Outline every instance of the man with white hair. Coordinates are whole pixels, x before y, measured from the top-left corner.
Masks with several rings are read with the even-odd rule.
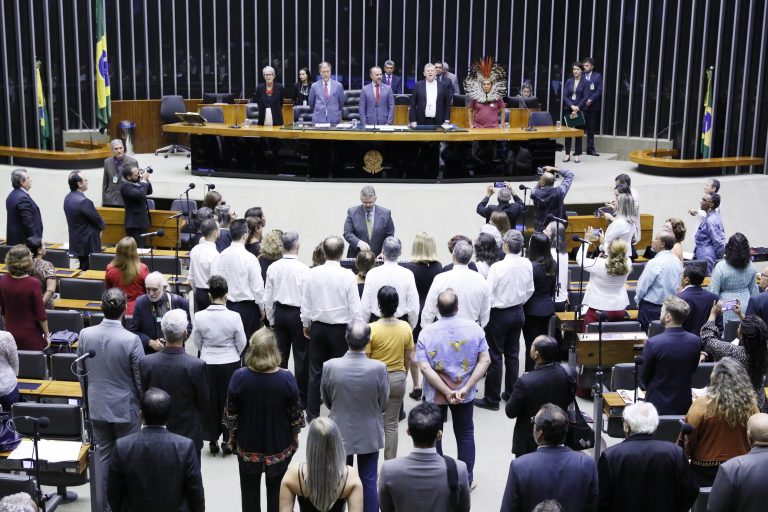
[[[397,263],[402,251],[402,246],[400,240],[394,237],[387,237],[384,241],[382,250],[384,262],[381,266],[371,269],[367,274],[360,304],[360,318],[365,322],[377,320],[381,315],[377,298],[380,288],[387,285],[396,288],[399,299],[398,307],[395,313],[395,317],[403,320],[407,320],[413,330],[418,322],[419,306],[419,299],[413,272],[401,266]]]
[[[186,312],[189,332],[191,332],[191,319],[189,315],[189,305],[186,299],[168,290],[168,283],[163,275],[156,271],[149,274],[145,279],[146,294],[141,296],[136,300],[129,330],[140,337],[146,355],[161,351],[164,344],[163,332],[160,324],[164,314],[172,309],[180,309]]]
[[[167,392],[171,397],[170,415],[166,426],[169,431],[193,440],[199,458],[203,445],[203,415],[209,400],[208,372],[206,363],[200,359],[186,353],[184,342],[189,333],[188,310],[172,309],[162,317],[161,326],[165,344],[161,351],[143,358],[140,364],[142,389],[159,388]]]
[[[123,182],[122,171],[124,167],[138,166],[137,160],[130,156],[125,155],[124,144],[121,139],[113,139],[110,144],[112,149],[113,155],[104,161],[104,168],[102,188],[102,206],[123,206],[124,204],[120,191],[121,186]]]
[[[417,82],[412,93],[409,114],[409,121],[412,126],[419,125],[440,125],[450,120],[450,108],[452,97],[450,86],[437,79],[434,65],[428,62],[424,67],[424,79]]]
[[[490,290],[484,277],[478,272],[471,271],[468,266],[474,250],[471,245],[464,241],[459,241],[453,248],[453,268],[449,271],[438,274],[433,281],[426,298],[421,318],[422,327],[434,322],[438,318],[437,298],[444,291],[449,288],[453,289],[459,300],[458,316],[475,322],[484,328],[489,321],[490,313]]]
[[[697,497],[699,488],[692,476],[687,460],[681,448],[671,442],[654,439],[653,435],[659,423],[659,417],[653,404],[644,402],[624,408],[623,422],[626,440],[609,448],[601,455],[598,465],[598,476],[599,488],[598,511],[645,512],[651,510],[655,512],[678,512],[690,509]]]

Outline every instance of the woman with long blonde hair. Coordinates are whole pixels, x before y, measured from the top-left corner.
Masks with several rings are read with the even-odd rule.
[[[340,432],[335,422],[328,417],[318,417],[310,423],[307,440],[306,455],[306,463],[290,466],[282,481],[280,492],[280,512],[293,512],[295,499],[299,500],[299,509],[303,512],[337,512],[345,509],[349,512],[363,512],[363,488],[356,468],[346,465],[346,457]]]
[[[685,450],[691,461],[691,470],[700,487],[708,487],[712,485],[720,465],[730,459],[747,453],[750,449],[746,428],[749,417],[759,412],[754,391],[744,367],[736,360],[727,356],[714,365],[707,394],[694,400],[684,420],[695,428],[686,438]]]
[[[629,303],[628,297],[625,285],[631,268],[631,261],[627,255],[628,245],[623,239],[615,239],[608,247],[607,258],[591,258],[584,256],[584,270],[591,273],[582,302],[589,308],[584,317],[584,325],[598,321],[598,311],[606,312],[608,321],[622,321],[625,317],[625,310]],[[582,262],[582,254],[585,250],[583,244],[576,257],[578,262]]]
[[[130,237],[126,237],[117,242],[115,258],[107,266],[105,274],[105,285],[107,289],[115,287],[123,290],[127,297],[126,315],[132,315],[136,299],[146,293],[144,280],[149,273],[147,266],[140,261],[135,240]]]

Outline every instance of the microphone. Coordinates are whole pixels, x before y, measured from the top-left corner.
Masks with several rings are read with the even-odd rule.
[[[530,124],[531,112],[531,111],[526,102],[521,96],[518,101],[518,105],[522,104],[527,111],[528,113],[528,126],[523,128],[524,131],[538,131],[535,127]]]
[[[96,353],[94,350],[90,350],[88,351],[77,358],[75,359],[74,363],[77,363],[86,359],[95,357]]]
[[[26,416],[18,416],[13,419],[22,419],[38,425],[41,428],[45,428],[49,426],[50,422],[49,418],[45,416],[38,417]]]
[[[236,103],[235,104],[235,123],[228,128],[239,129],[242,127],[238,124],[239,111],[239,107],[240,103],[238,102]],[[242,100],[244,94],[244,87],[241,91],[241,97],[237,99]],[[190,187],[193,188],[195,187]]]
[[[167,218],[166,220],[170,220],[178,218],[184,216],[188,215],[187,214],[186,212],[180,212]]]
[[[644,358],[641,356],[635,356],[634,359],[634,399],[633,403],[637,404],[638,398],[638,379],[639,381],[638,367],[644,363]]]
[[[187,188],[181,195],[183,195],[187,192],[191,190],[196,188],[196,187],[195,183],[189,183],[188,187]]]
[[[574,234],[573,236],[572,234],[572,240],[575,241],[580,242],[583,244],[590,244],[590,242],[582,238],[578,235]]]
[[[158,229],[157,231],[146,233],[141,234],[138,236],[142,238],[147,237],[152,237],[154,236],[163,237],[165,233],[163,229]]]
[[[547,214],[547,219],[549,222],[553,222],[551,221],[557,222],[561,224],[568,224],[568,222],[566,219],[558,218],[551,214]]]
[[[608,317],[607,313],[604,311],[598,311],[598,318],[599,322],[603,322],[607,321],[607,317]]]
[[[531,190],[531,187],[529,187],[523,184],[520,184],[519,186],[519,190]]]
[[[80,123],[80,128],[81,130],[86,129],[89,131],[89,141],[92,148],[93,146],[93,137],[91,129],[89,127],[84,121],[80,114],[71,108],[67,109],[72,113],[79,119]],[[103,134],[103,131],[99,132]]]

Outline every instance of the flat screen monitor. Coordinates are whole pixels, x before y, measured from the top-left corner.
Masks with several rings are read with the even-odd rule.
[[[507,97],[507,105],[511,108],[521,108],[536,109],[540,108],[540,103],[537,97],[529,97],[516,96],[512,97]]]

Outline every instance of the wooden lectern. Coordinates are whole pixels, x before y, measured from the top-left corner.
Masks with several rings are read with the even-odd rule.
[[[151,227],[147,231],[152,232],[162,229],[164,230],[164,236],[160,237],[148,237],[144,244],[147,248],[151,245],[157,248],[175,248],[178,240],[179,234],[176,228],[176,220],[169,218],[179,212],[164,210],[150,210]],[[101,235],[101,244],[117,244],[120,240],[126,236],[124,224],[124,209],[112,207],[97,207],[97,212],[103,217],[105,224],[105,228]],[[183,227],[183,222],[180,227]]]

